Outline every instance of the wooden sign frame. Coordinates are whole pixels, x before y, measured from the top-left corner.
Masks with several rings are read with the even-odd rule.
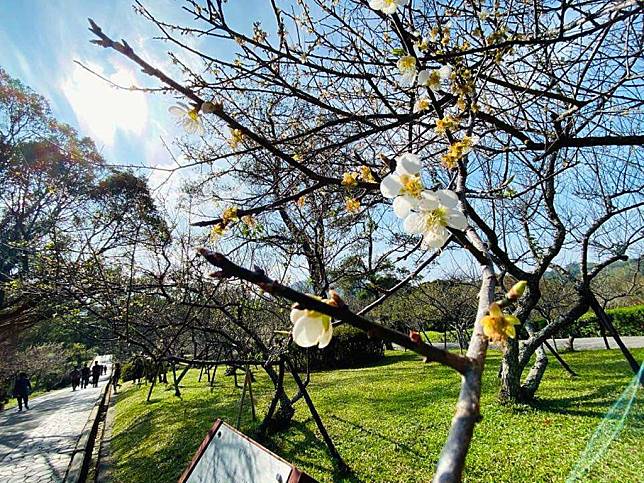
[[[225,422],[218,418],[210,429],[194,455],[189,465],[180,476],[178,483],[186,483],[193,472],[204,453],[221,427],[225,426],[227,430],[231,431],[244,440],[265,453],[290,467],[291,469],[288,479],[285,483],[317,483],[317,481],[291,464],[287,461],[272,452]]]

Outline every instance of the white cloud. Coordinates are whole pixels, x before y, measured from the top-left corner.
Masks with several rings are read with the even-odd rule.
[[[110,147],[114,146],[115,138],[118,131],[133,135],[142,135],[146,126],[148,115],[148,106],[145,94],[141,92],[124,90],[113,87],[107,82],[78,65],[74,64],[73,71],[61,81],[60,87],[72,108],[77,119],[82,132]],[[113,74],[106,73],[101,65],[84,62],[90,69],[113,82],[119,85],[128,87],[136,84],[136,78],[133,71],[120,64],[113,64]]]

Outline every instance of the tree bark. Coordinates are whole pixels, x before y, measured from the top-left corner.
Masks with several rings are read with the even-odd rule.
[[[476,423],[480,420],[480,407],[481,379],[489,340],[484,335],[481,320],[488,312],[489,306],[494,299],[495,279],[493,267],[491,261],[481,267],[482,276],[477,315],[471,340],[467,352],[467,356],[472,362],[472,366],[462,375],[461,390],[448,436],[441,452],[433,480],[436,483],[456,482],[461,481],[462,473]],[[475,235],[474,240],[480,243],[479,238]]]
[[[520,389],[521,391],[519,361],[518,363],[519,347],[518,340],[514,339],[508,339],[506,349],[502,359],[499,376],[501,385],[499,395],[499,401],[503,404],[508,404],[516,402],[520,399]]]
[[[526,401],[532,400],[540,384],[548,364],[548,359],[544,347],[541,346],[535,351],[536,359],[535,363],[529,372],[527,377],[521,388],[521,400]]]

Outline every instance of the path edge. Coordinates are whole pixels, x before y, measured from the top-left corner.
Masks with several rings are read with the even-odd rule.
[[[106,404],[106,411],[104,424],[102,434],[97,438],[99,445],[96,468],[96,483],[107,483],[112,481],[112,461],[111,444],[112,434],[115,417],[115,407],[117,392],[110,390]]]
[[[94,444],[100,420],[101,413],[111,393],[111,381],[112,375],[111,373],[102,392],[100,398],[97,400],[92,409],[74,449],[63,481],[66,483],[79,483],[85,481],[90,466]]]

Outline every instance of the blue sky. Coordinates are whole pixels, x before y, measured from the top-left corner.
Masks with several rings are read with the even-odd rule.
[[[170,147],[174,138],[184,134],[174,123],[167,110],[176,99],[159,94],[147,94],[116,89],[73,62],[78,61],[120,85],[156,86],[155,81],[140,73],[133,63],[116,53],[91,44],[92,34],[88,30],[88,17],[93,18],[113,39],[126,39],[141,56],[170,73],[174,72],[166,52],[172,47],[152,38],[160,33],[155,26],[133,11],[131,0],[0,0],[0,66],[48,99],[55,117],[77,128],[81,134],[92,137],[108,163],[126,165],[156,167],[172,167],[174,162],[164,146],[162,138]],[[155,16],[171,21],[186,20],[185,13],[181,11],[182,2],[170,0],[156,0],[143,3]],[[246,2],[230,2],[227,9],[233,22],[249,23]],[[186,173],[179,173],[168,183],[163,183],[163,190],[175,192]],[[166,180],[167,174],[146,170],[152,188]],[[190,45],[199,47],[200,39],[186,38]],[[261,17],[269,12],[258,10],[253,15]],[[215,49],[219,46],[210,44],[207,49]]]
[[[87,29],[87,18],[92,17],[118,38],[134,39],[134,44],[142,42],[149,25],[134,13],[128,1],[103,2],[99,1],[60,1],[6,0],[0,3],[0,64],[12,75],[18,78],[48,99],[55,116],[79,129],[82,134],[91,136],[110,163],[144,164],[149,144],[140,140],[150,138],[165,129],[172,128],[172,124],[157,126],[149,120],[165,101],[138,93],[121,92],[110,87],[75,64],[74,59],[86,63],[108,77],[124,82],[134,83],[138,77],[135,69],[113,54],[90,44],[91,33]]]

